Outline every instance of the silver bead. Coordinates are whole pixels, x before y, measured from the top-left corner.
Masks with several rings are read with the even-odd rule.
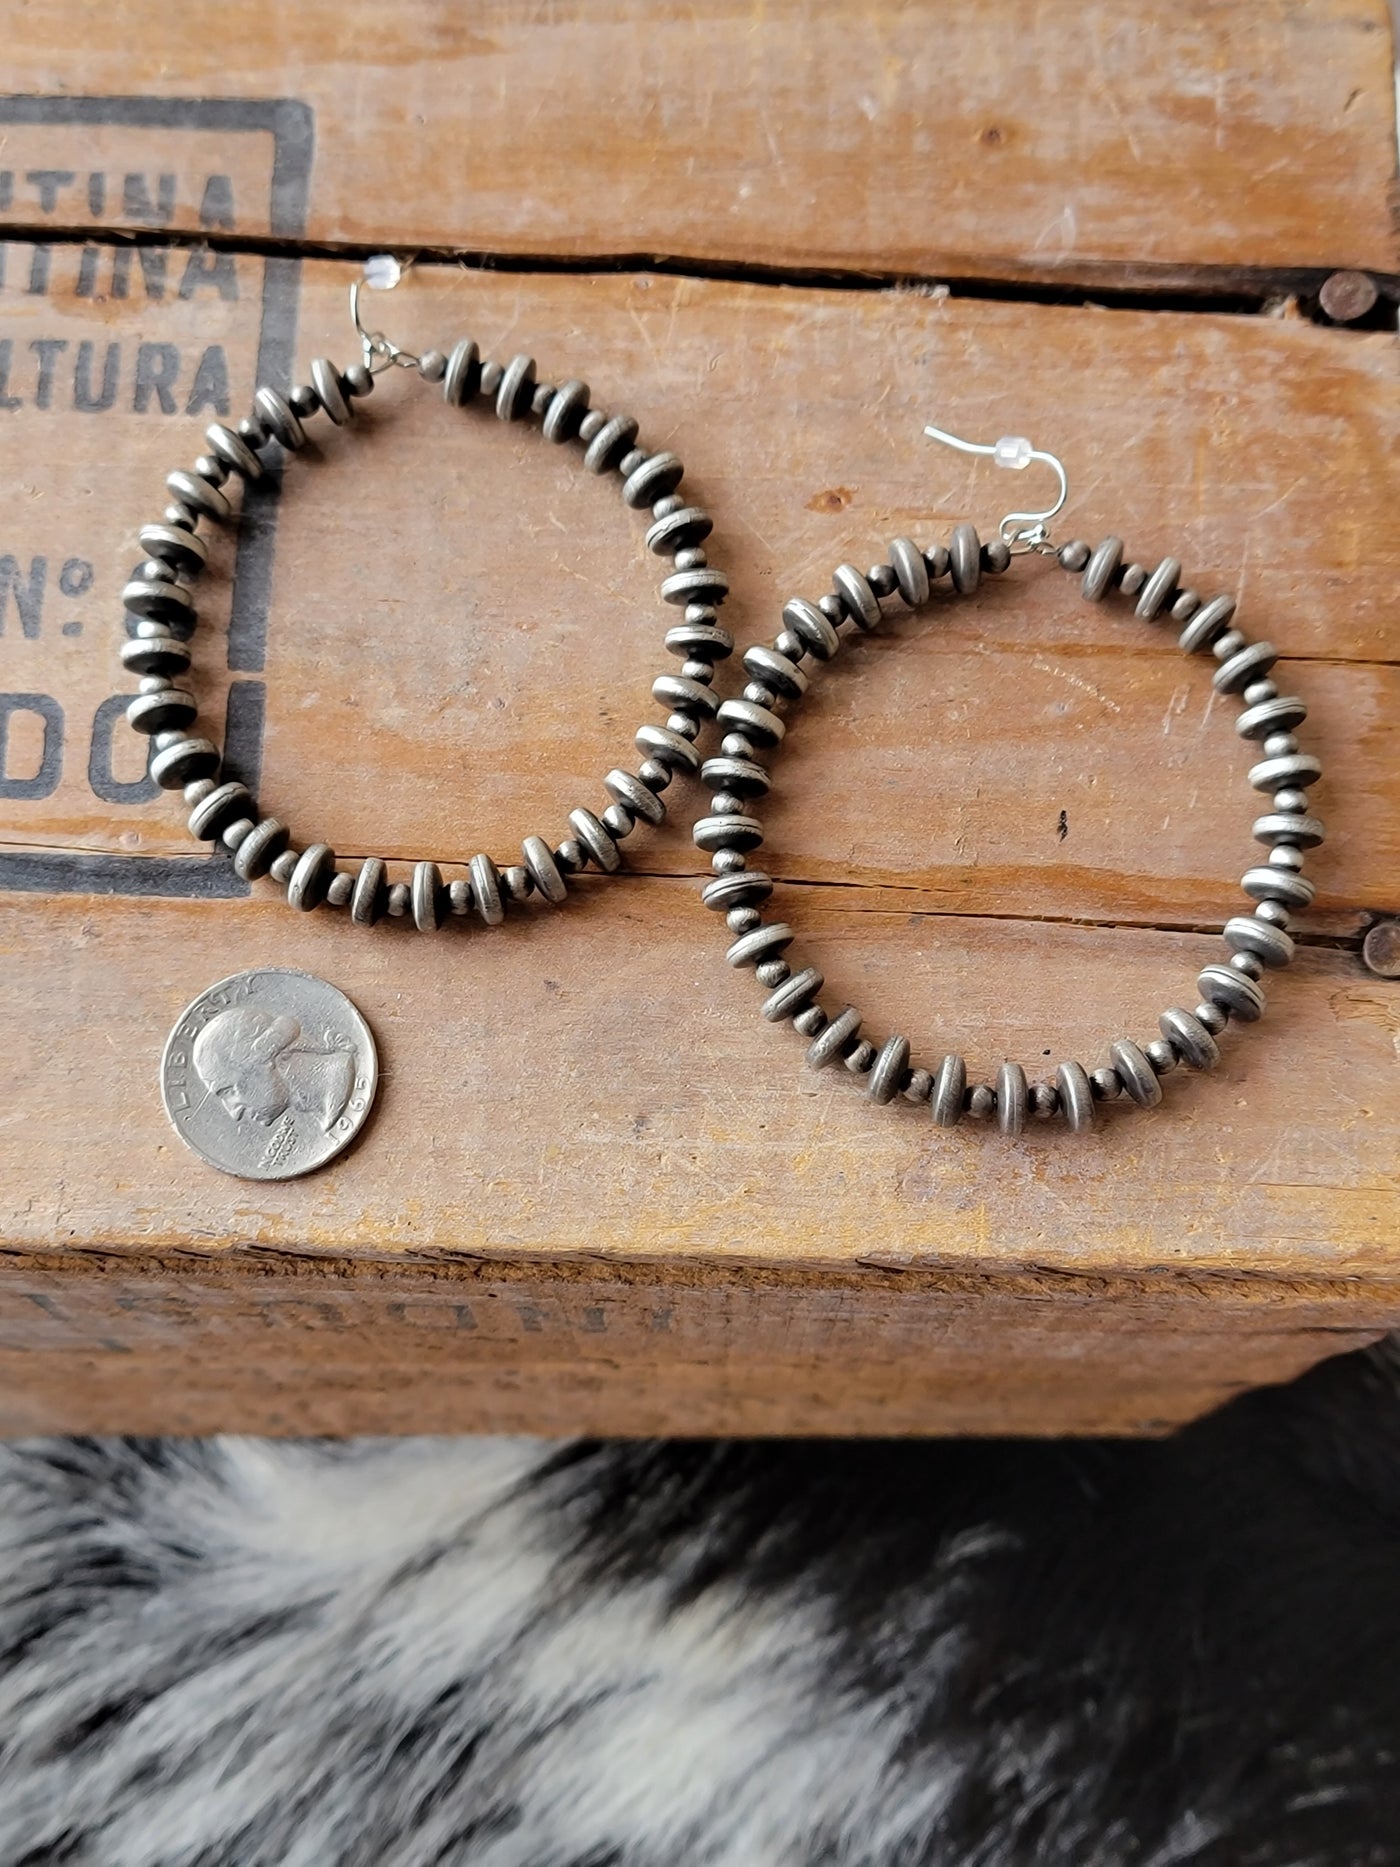
[[[1178,586],[1182,567],[1180,561],[1166,556],[1148,578],[1140,593],[1136,607],[1136,616],[1149,621],[1157,618],[1169,598],[1174,596]]]
[[[916,1068],[910,1072],[909,1078],[901,1092],[905,1099],[916,1105],[930,1101],[933,1084],[932,1074],[925,1068]]]
[[[1278,652],[1270,642],[1257,642],[1241,648],[1222,663],[1212,678],[1213,687],[1219,693],[1234,693],[1240,691],[1273,666],[1278,657]]]
[[[1122,539],[1110,536],[1097,546],[1090,557],[1084,570],[1081,588],[1082,594],[1087,600],[1098,601],[1106,595],[1122,560]]]
[[[1271,863],[1248,869],[1241,879],[1241,885],[1245,892],[1257,901],[1278,901],[1298,910],[1304,910],[1310,906],[1315,896],[1315,885],[1298,873]]]
[[[957,1125],[963,1116],[966,1087],[966,1068],[964,1060],[960,1055],[948,1054],[943,1057],[936,1074],[931,1103],[932,1117],[935,1124],[942,1128],[951,1128]]]
[[[613,466],[629,451],[638,431],[638,423],[628,416],[607,417],[602,411],[593,411],[580,425],[580,435],[586,442],[583,464],[585,471],[601,475]],[[591,426],[591,417],[596,414],[602,417],[599,424],[586,436],[583,429]]]
[[[1147,1056],[1136,1043],[1126,1039],[1116,1041],[1109,1047],[1114,1067],[1128,1096],[1141,1107],[1153,1107],[1161,1102],[1163,1093],[1159,1080]]]
[[[280,393],[270,387],[264,386],[257,389],[254,400],[256,410],[267,431],[285,447],[293,450],[301,448],[305,444],[306,434],[300,418]]]
[[[228,852],[235,852],[255,827],[253,820],[246,818],[242,818],[229,825],[220,833],[219,841]]]
[[[848,1052],[843,1059],[843,1066],[853,1075],[865,1074],[871,1067],[876,1057],[876,1047],[869,1040],[860,1039]]]
[[[127,720],[134,730],[149,735],[186,728],[196,718],[197,706],[193,695],[185,690],[162,685],[155,691],[142,691],[126,707]],[[163,677],[151,676],[157,681]]]
[[[791,976],[791,969],[787,962],[779,956],[760,962],[755,969],[755,978],[765,989],[778,987]]]
[[[634,509],[652,505],[657,499],[671,494],[680,483],[684,473],[683,463],[674,452],[660,452],[644,458],[626,477],[622,491],[623,503]],[[700,542],[694,539],[686,549]]]
[[[1159,1026],[1162,1036],[1191,1068],[1199,1071],[1213,1069],[1219,1061],[1219,1049],[1211,1032],[1198,1017],[1180,1007],[1170,1007],[1159,1015]]]
[[[930,582],[927,567],[922,554],[911,540],[901,537],[891,542],[889,557],[901,598],[910,608],[919,608],[928,602],[930,595]]]
[[[1058,1113],[1060,1104],[1058,1092],[1054,1085],[1044,1082],[1037,1082],[1030,1085],[1029,1094],[1029,1113],[1036,1120],[1048,1120]]]
[[[188,819],[189,832],[198,840],[216,841],[228,824],[256,812],[256,806],[247,788],[239,782],[229,782],[208,790],[203,797],[195,800]]]
[[[167,565],[178,574],[194,576],[206,568],[208,553],[204,541],[191,531],[171,524],[152,524],[141,527],[137,541],[149,557]]]
[[[731,967],[755,966],[786,951],[795,937],[791,927],[781,922],[756,927],[744,933],[728,948],[725,957]]]
[[[273,861],[288,847],[290,832],[287,826],[275,818],[269,817],[261,820],[239,843],[234,855],[233,866],[236,874],[241,880],[250,881],[267,873]]]
[[[1001,1064],[997,1072],[996,1099],[998,1124],[1003,1135],[1020,1135],[1024,1130],[1028,1108],[1028,1086],[1025,1072],[1020,1064],[1008,1061]]]
[[[807,691],[809,683],[806,673],[790,659],[775,650],[759,646],[752,646],[743,655],[744,666],[753,678],[787,699],[800,700]]]
[[[996,1094],[994,1089],[986,1083],[978,1083],[968,1091],[966,1103],[966,1112],[972,1119],[989,1120],[996,1111]]]
[[[339,372],[329,360],[322,356],[313,360],[310,370],[313,385],[320,404],[335,425],[342,426],[352,420],[352,408],[343,391]]]
[[[1091,1092],[1095,1100],[1110,1101],[1117,1099],[1123,1092],[1123,1082],[1117,1070],[1110,1066],[1102,1066],[1089,1073]]]
[[[150,676],[160,677],[163,683],[172,677],[184,673],[190,666],[191,658],[188,646],[166,630],[158,635],[139,635],[124,642],[120,651],[123,668],[144,678]]]
[[[970,595],[978,589],[981,573],[981,545],[976,529],[972,524],[964,521],[955,526],[949,541],[949,561],[954,586],[959,595]]]
[[[752,816],[732,815],[713,815],[700,818],[693,827],[692,836],[696,846],[707,853],[725,849],[752,850],[763,843],[763,830],[761,822]]]
[[[273,859],[268,870],[269,878],[277,884],[285,886],[289,884],[295,874],[301,853],[293,847],[289,847]]]
[[[498,420],[512,421],[522,418],[529,410],[536,382],[536,368],[534,359],[527,355],[517,353],[503,369],[496,393],[495,410]]]
[[[1273,696],[1262,701],[1247,705],[1236,720],[1236,730],[1241,737],[1248,739],[1266,739],[1276,732],[1290,732],[1307,718],[1307,705],[1296,696]],[[1253,683],[1245,694],[1246,701],[1254,690]]]
[[[1279,691],[1273,680],[1267,678],[1249,684],[1241,694],[1242,703],[1247,707],[1259,705],[1279,697]]]
[[[726,630],[712,624],[685,623],[669,629],[664,636],[664,645],[669,653],[685,659],[702,658],[711,663],[725,659],[731,654],[734,644],[733,636]]]
[[[176,500],[183,505],[220,522],[226,522],[232,514],[232,505],[219,488],[200,474],[177,469],[167,476],[166,486]]]
[[[778,745],[785,735],[785,724],[779,716],[768,709],[745,700],[730,699],[723,702],[718,709],[718,716],[721,727],[727,732],[740,732],[755,745],[772,747]]]
[[[1221,1008],[1242,1022],[1253,1022],[1261,1017],[1266,1005],[1265,995],[1260,986],[1227,965],[1211,964],[1204,968],[1198,977],[1197,984],[1203,1000]]]
[[[1253,835],[1256,841],[1266,844],[1288,844],[1301,848],[1311,848],[1321,844],[1325,837],[1325,828],[1322,822],[1309,814],[1274,812],[1262,816],[1253,823]]]
[[[837,1017],[831,1019],[809,1047],[806,1057],[807,1066],[815,1071],[843,1058],[847,1048],[858,1038],[862,1023],[861,1017],[854,1007],[847,1006]]]
[[[1228,629],[1235,613],[1236,599],[1228,595],[1218,595],[1198,609],[1186,624],[1179,638],[1179,646],[1185,653],[1200,652],[1210,649],[1215,640]]]
[[[1263,964],[1252,952],[1238,951],[1231,954],[1228,963],[1230,969],[1256,982],[1262,979],[1264,968]]]
[[[757,904],[771,896],[774,884],[771,877],[760,871],[744,871],[720,876],[706,884],[701,893],[702,904],[713,911],[726,913],[736,906]]]
[[[121,594],[124,607],[132,615],[189,630],[195,621],[195,610],[191,593],[184,586],[168,581],[155,582],[147,579],[137,579],[125,585]]]
[[[437,931],[441,927],[443,904],[443,889],[441,873],[437,864],[427,860],[420,860],[414,864],[410,886],[413,918],[418,931],[426,933]]]
[[[1289,964],[1295,953],[1294,942],[1285,931],[1254,915],[1233,917],[1226,922],[1223,932],[1226,943],[1233,951],[1251,953],[1267,967],[1278,968]]]
[[[327,889],[325,899],[328,906],[339,908],[347,905],[351,897],[353,886],[353,877],[347,872],[337,872],[332,877]]]
[[[819,607],[800,597],[789,599],[783,608],[782,617],[784,625],[803,640],[808,650],[817,660],[826,661],[834,657],[840,647],[840,638],[835,628]]]
[[[451,880],[447,887],[447,900],[448,910],[454,917],[463,918],[469,914],[473,905],[470,881],[459,877]]]
[[[833,585],[847,612],[859,626],[867,630],[876,626],[881,620],[879,601],[868,581],[856,567],[850,564],[840,564],[833,574]]]
[[[225,462],[216,455],[202,454],[196,458],[194,465],[194,473],[215,488],[222,488],[231,476],[231,470]]]
[[[691,776],[698,774],[701,762],[699,755],[687,739],[670,728],[645,724],[636,731],[634,744],[647,760],[670,770],[680,770]]]
[[[308,847],[296,860],[286,881],[288,904],[297,910],[309,911],[323,900],[331,878],[335,872],[335,853],[329,845],[317,843]],[[273,872],[276,879],[276,868],[274,863]]]
[[[604,828],[615,841],[622,841],[634,830],[637,819],[628,806],[614,801],[600,813],[600,820]]]
[[[757,908],[746,905],[730,909],[725,916],[727,929],[737,937],[748,934],[763,925],[761,913]]]
[[[1072,1132],[1085,1132],[1093,1128],[1095,1119],[1092,1087],[1087,1073],[1079,1063],[1071,1060],[1059,1064],[1056,1073],[1056,1084],[1059,1094],[1060,1107]]]
[[[626,806],[637,817],[654,826],[663,823],[666,813],[665,805],[640,779],[620,769],[614,769],[604,777],[604,786],[614,801]]]
[[[555,904],[562,902],[567,895],[567,887],[550,846],[536,834],[525,838],[522,844],[524,863],[532,877],[536,888],[545,899]]]
[[[1201,1003],[1195,1008],[1194,1015],[1199,1023],[1214,1037],[1218,1037],[1228,1025],[1228,1013],[1215,1003]]]
[[[478,347],[474,341],[464,338],[456,343],[449,355],[443,378],[443,398],[450,406],[465,406],[479,392],[481,377],[481,361]],[[549,432],[547,419],[544,432]]]
[[[881,1104],[890,1103],[902,1087],[907,1073],[910,1045],[907,1037],[893,1034],[881,1047],[872,1066],[867,1092],[871,1100]]]
[[[503,866],[499,872],[500,885],[505,899],[517,904],[524,903],[534,892],[534,881],[529,869],[519,864]],[[482,899],[479,891],[475,871],[473,871],[473,892],[480,912]]]
[[[657,676],[652,687],[652,696],[663,705],[671,709],[693,712],[706,719],[714,719],[719,707],[719,697],[707,686],[683,675],[667,674]]]
[[[1273,846],[1268,857],[1268,866],[1272,869],[1281,869],[1294,873],[1300,873],[1305,865],[1302,850],[1291,845],[1279,843]]]
[[[215,456],[228,467],[235,470],[250,482],[260,480],[265,472],[254,450],[236,432],[219,423],[213,423],[206,430],[206,438]]]
[[[220,758],[218,750],[212,743],[201,737],[177,738],[174,743],[162,746],[151,759],[148,768],[150,777],[163,789],[181,789],[190,781],[203,776],[214,777],[219,770]]]
[[[645,544],[650,551],[659,556],[671,555],[681,550],[692,549],[702,544],[713,531],[713,518],[703,508],[681,504],[658,517],[645,533]]]
[[[381,918],[387,908],[387,865],[381,858],[370,856],[362,862],[353,884],[350,903],[350,915],[353,923],[362,926],[371,926]]]
[[[504,919],[505,907],[502,895],[502,877],[492,859],[487,855],[478,852],[469,859],[468,870],[472,903],[484,924],[488,926],[499,925]]]
[[[794,1029],[805,1038],[815,1038],[825,1027],[828,1021],[825,1011],[817,1004],[813,1004],[796,1014],[792,1022]]]
[[[1150,1040],[1142,1049],[1152,1067],[1159,1077],[1169,1073],[1177,1067],[1178,1058],[1170,1042],[1161,1037]]]
[[[407,883],[395,882],[389,888],[387,897],[386,910],[389,916],[396,919],[408,917],[411,906],[411,892]]]
[[[783,982],[765,1001],[761,1009],[761,1015],[766,1021],[777,1022],[789,1017],[802,1008],[820,991],[824,981],[822,973],[814,967],[808,967]]]
[[[1279,813],[1306,814],[1309,806],[1308,796],[1305,790],[1286,787],[1274,792],[1271,801],[1274,812]]]
[[[883,562],[867,568],[866,579],[878,600],[893,596],[897,588],[897,579],[891,566]]]
[[[615,873],[621,866],[621,854],[615,841],[599,818],[587,809],[577,808],[569,812],[569,822],[578,840],[599,869],[606,873]]]
[[[1130,598],[1135,597],[1147,581],[1147,572],[1141,564],[1131,563],[1118,575],[1118,586],[1122,594]]]
[[[765,795],[770,788],[770,777],[765,768],[753,760],[722,756],[706,759],[702,767],[701,778],[707,786],[723,789],[737,796],[752,797]]]
[[[445,377],[447,365],[447,357],[442,351],[431,349],[420,356],[418,367],[420,375],[427,383],[440,383]]]
[[[1285,929],[1290,925],[1291,919],[1288,907],[1281,901],[1271,898],[1266,898],[1259,901],[1253,911],[1255,917],[1277,928]]]
[[[711,857],[711,870],[717,876],[723,876],[746,870],[746,857],[742,851],[727,848],[716,851]]]
[[[1171,607],[1170,620],[1179,627],[1189,621],[1201,607],[1201,598],[1195,590],[1186,589],[1179,591]]]
[[[1248,775],[1251,786],[1257,790],[1270,793],[1284,787],[1303,788],[1317,782],[1322,774],[1321,762],[1313,755],[1295,752],[1287,755],[1268,757],[1251,767]]]

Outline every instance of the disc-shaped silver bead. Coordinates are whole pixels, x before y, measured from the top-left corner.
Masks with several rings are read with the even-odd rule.
[[[168,474],[166,480],[166,487],[181,504],[220,522],[228,521],[232,513],[231,503],[222,492],[201,474],[178,469]]]
[[[772,710],[747,700],[731,698],[722,702],[718,710],[718,719],[723,732],[742,734],[756,745],[771,747],[778,745],[785,735],[785,722]]]
[[[1272,644],[1266,641],[1245,645],[1223,662],[1212,678],[1213,687],[1219,693],[1232,693],[1239,692],[1274,666],[1279,654]]]
[[[1072,1132],[1085,1132],[1093,1128],[1095,1121],[1094,1099],[1089,1075],[1077,1061],[1069,1060],[1058,1065],[1055,1079],[1060,1108]]]
[[[243,880],[253,880],[267,873],[273,861],[288,847],[290,832],[287,826],[275,817],[262,818],[239,844],[233,858],[233,865],[236,875]]]
[[[1001,1132],[1008,1135],[1020,1135],[1024,1130],[1028,1109],[1028,1082],[1023,1067],[1018,1063],[1008,1061],[1001,1064],[998,1071],[996,1089],[996,1111]]]
[[[160,523],[143,526],[138,534],[138,542],[148,557],[169,565],[179,574],[196,575],[206,567],[208,554],[207,546],[196,534],[181,527]]]
[[[1159,1026],[1162,1036],[1191,1068],[1202,1071],[1213,1069],[1219,1061],[1220,1053],[1215,1038],[1194,1014],[1180,1007],[1169,1007],[1159,1015]]]
[[[698,774],[701,762],[699,754],[688,740],[668,727],[655,726],[649,723],[639,728],[634,736],[634,744],[645,756],[673,771],[680,771],[690,775]]]
[[[523,839],[522,850],[525,864],[539,893],[552,903],[558,904],[566,898],[567,887],[550,845],[538,836],[532,835]]]
[[[701,894],[702,903],[712,911],[727,912],[736,907],[762,902],[772,894],[774,884],[771,876],[756,870],[740,870],[735,872],[717,876],[705,885]]]
[[[1102,541],[1094,550],[1084,570],[1081,586],[1082,595],[1088,600],[1099,601],[1106,595],[1122,560],[1122,539],[1111,536]]]
[[[1252,954],[1266,967],[1279,968],[1289,964],[1295,955],[1295,944],[1290,935],[1282,929],[1252,915],[1231,917],[1225,924],[1222,936],[1232,951]]]
[[[149,775],[162,789],[181,789],[187,783],[200,778],[215,776],[219,769],[220,754],[210,741],[200,736],[180,739],[156,752],[149,762]]]
[[[1300,698],[1293,696],[1279,696],[1244,708],[1236,722],[1236,729],[1241,737],[1249,739],[1263,739],[1276,732],[1291,732],[1307,718],[1307,706]]]
[[[1255,1022],[1262,1016],[1266,1002],[1262,987],[1229,965],[1214,963],[1201,970],[1196,983],[1204,1001],[1221,1007],[1242,1022]]]
[[[901,598],[910,608],[919,608],[928,602],[930,594],[930,579],[923,555],[912,541],[901,536],[891,542],[889,556]]]
[[[783,982],[765,1001],[761,1008],[761,1015],[767,1021],[778,1022],[793,1015],[811,1001],[821,989],[825,978],[816,967],[807,967]]]
[[[189,832],[199,840],[215,841],[229,824],[241,818],[256,816],[256,805],[247,788],[239,782],[228,782],[218,786],[192,807],[188,820]]]
[[[953,585],[959,594],[970,595],[978,588],[982,567],[982,549],[977,531],[971,523],[964,521],[954,527],[949,543],[949,559]]]
[[[264,468],[256,453],[237,433],[220,423],[213,423],[206,430],[206,438],[214,455],[249,481],[257,481],[263,477]]]
[[[1216,639],[1229,627],[1236,608],[1236,599],[1227,593],[1215,597],[1198,609],[1182,631],[1178,642],[1184,653],[1203,652],[1209,649]]]
[[[497,389],[495,406],[497,417],[503,421],[513,421],[521,418],[529,411],[536,383],[536,366],[533,358],[522,353],[515,355],[504,369]]]
[[[191,660],[190,650],[185,642],[168,633],[157,636],[138,636],[127,639],[121,646],[120,657],[124,669],[142,677],[157,676],[169,679],[183,673],[189,668]]]
[[[1303,848],[1317,847],[1325,840],[1325,826],[1318,818],[1305,813],[1275,811],[1257,818],[1253,825],[1254,840],[1271,845],[1285,844]]]
[[[346,425],[352,418],[352,407],[343,390],[340,373],[330,359],[320,357],[313,359],[310,370],[313,385],[320,404],[333,423],[338,426]]]
[[[1128,1096],[1141,1107],[1151,1107],[1161,1103],[1163,1092],[1158,1076],[1144,1050],[1131,1040],[1122,1039],[1109,1046],[1113,1064]]]
[[[1315,885],[1303,875],[1280,866],[1270,864],[1251,867],[1241,879],[1241,886],[1246,893],[1257,901],[1274,900],[1300,911],[1310,906],[1315,896]]]
[[[335,870],[335,853],[329,845],[318,843],[310,846],[297,858],[287,883],[287,897],[289,905],[300,911],[310,911],[322,901]]]
[[[1322,774],[1321,763],[1315,756],[1299,752],[1294,752],[1267,758],[1254,765],[1248,775],[1251,786],[1262,792],[1271,793],[1284,788],[1304,788],[1318,781]]]
[[[353,885],[350,902],[350,916],[355,925],[372,926],[383,916],[387,905],[387,864],[379,857],[368,857],[361,864]]]
[[[1177,590],[1182,568],[1181,562],[1168,556],[1162,560],[1148,578],[1139,595],[1136,607],[1137,616],[1146,620],[1153,620],[1158,616]]]
[[[881,1104],[888,1104],[902,1088],[908,1071],[910,1044],[907,1037],[896,1034],[888,1038],[880,1048],[871,1067],[867,1091],[871,1100]]]
[[[804,696],[808,688],[808,677],[800,667],[786,656],[771,648],[755,645],[744,651],[743,662],[749,674],[756,680],[762,682],[787,699],[798,700]]]
[[[726,961],[731,967],[756,966],[765,960],[777,957],[791,945],[795,936],[792,928],[784,923],[774,923],[760,926],[739,937],[726,951]]]
[[[421,860],[415,863],[410,884],[412,916],[418,931],[426,933],[438,931],[442,923],[444,904],[444,889],[440,870],[436,862]]]
[[[965,1061],[960,1055],[948,1054],[943,1057],[935,1077],[931,1101],[932,1119],[941,1128],[952,1128],[960,1122],[964,1112],[967,1075]]]

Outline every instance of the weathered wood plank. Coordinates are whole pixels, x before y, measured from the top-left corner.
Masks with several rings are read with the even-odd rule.
[[[1398,252],[1385,194],[1394,171],[1393,101],[1384,0],[1332,0],[1302,8],[1258,0],[1214,0],[1129,12],[1104,0],[1000,0],[928,14],[899,4],[731,3],[697,10],[665,0],[584,0],[527,10],[500,0],[462,10],[420,0],[387,8],[366,0],[325,8],[257,0],[221,13],[216,31],[198,10],[152,12],[136,0],[79,12],[69,0],[40,0],[6,16],[6,85],[12,92],[227,99],[217,129],[174,141],[134,103],[98,122],[83,114],[81,148],[66,127],[22,122],[7,133],[2,169],[15,177],[3,210],[12,226],[151,228],[300,234],[292,201],[267,209],[268,126],[248,113],[253,100],[298,100],[276,120],[284,175],[315,157],[304,230],[311,239],[554,257],[664,255],[728,265],[871,270],[879,274],[1197,286],[1342,265],[1394,271]],[[210,173],[232,176],[232,206],[207,188]],[[148,188],[127,190],[127,173],[150,175]],[[160,175],[175,177],[167,207]]]
[[[1400,1217],[1400,996],[1347,953],[1309,948],[1275,990],[1272,1016],[1230,1039],[1217,1074],[1172,1080],[1168,1109],[1122,1115],[1085,1138],[1038,1126],[1013,1143],[972,1124],[947,1135],[906,1102],[874,1109],[844,1074],[808,1074],[794,1033],[760,1023],[754,979],[725,969],[715,928],[687,882],[641,878],[593,887],[566,912],[539,914],[511,936],[452,929],[426,940],[392,927],[370,939],[330,914],[291,921],[281,903],[3,897],[0,918],[8,1029],[0,1063],[0,1184],[12,1191],[0,1244],[27,1250],[99,1243],[134,1252],[255,1246],[390,1258],[406,1252],[514,1260],[598,1255],[622,1262],[839,1268],[862,1262],[901,1267],[1232,1270],[1264,1277],[1392,1276]],[[878,913],[853,890],[806,887],[787,899],[836,1003],[858,1002],[875,1030],[906,1029],[926,1056],[960,1048],[982,1069],[1009,1053],[1045,1070],[1062,1054],[1098,1061],[1109,1037],[1153,1032],[1158,1007],[1180,1001],[1219,941],[1206,935]],[[161,1045],[181,1007],[207,984],[245,966],[292,963],[335,980],[365,1012],[380,1042],[384,1087],[364,1143],[329,1171],[292,1184],[255,1185],[203,1170],[168,1128],[154,1088]]]
[[[86,1253],[82,1259],[10,1260],[0,1281],[0,1431],[353,1433],[412,1430],[583,1433],[1157,1433],[1255,1383],[1287,1379],[1323,1355],[1362,1346],[1395,1311],[1394,1292],[1302,1285],[1266,1296],[1238,1282],[1203,1300],[1160,1279],[1134,1285],[1025,1278],[1001,1283],[868,1272],[840,1277],[755,1279],[689,1269],[668,1277],[589,1266],[520,1266],[513,1278],[483,1266],[372,1268],[340,1262],[103,1260]]]

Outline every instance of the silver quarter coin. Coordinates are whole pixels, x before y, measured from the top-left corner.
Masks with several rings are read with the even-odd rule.
[[[167,1040],[161,1064],[161,1090],[166,1111],[181,1140],[208,1164],[236,1177],[261,1181],[294,1178],[320,1167],[340,1153],[361,1129],[373,1103],[378,1081],[377,1051],[368,1024],[346,996],[325,981],[299,970],[270,968],[244,971],[211,986],[184,1010]]]

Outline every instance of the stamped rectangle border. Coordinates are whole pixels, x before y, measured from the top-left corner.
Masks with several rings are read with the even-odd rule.
[[[137,129],[261,133],[273,137],[273,171],[268,209],[271,238],[292,241],[304,238],[314,147],[314,118],[309,106],[297,99],[217,99],[0,95],[0,126],[113,126]],[[80,893],[185,898],[229,898],[249,892],[224,856],[146,857],[93,852],[0,850],[0,891],[27,893]],[[246,491],[235,554],[228,635],[228,667],[235,674],[257,674],[263,670],[280,492],[280,474],[272,473]],[[291,382],[302,263],[295,257],[274,254],[265,259],[257,352],[256,381],[282,387]],[[237,682],[231,690],[224,759],[228,774],[256,789],[261,765],[264,710],[261,683]]]

